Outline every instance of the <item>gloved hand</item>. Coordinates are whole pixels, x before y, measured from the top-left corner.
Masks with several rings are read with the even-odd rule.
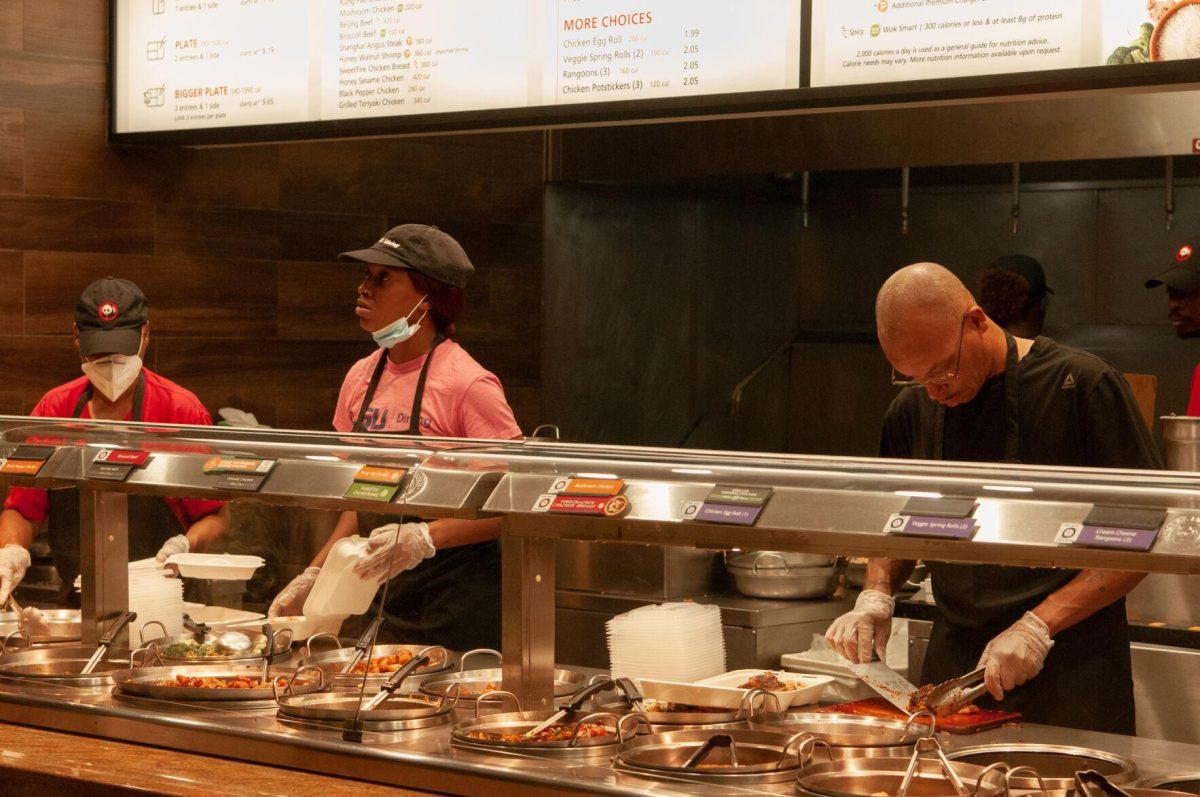
[[[269,608],[268,617],[272,618],[284,616],[298,616],[303,614],[303,606],[315,583],[320,572],[320,567],[310,566],[299,574],[275,597]]]
[[[175,554],[188,553],[190,549],[190,544],[185,534],[180,534],[172,537],[165,541],[154,558],[160,563],[165,563],[168,558]]]
[[[884,660],[895,604],[894,598],[880,591],[867,589],[862,591],[857,600],[854,609],[838,618],[832,623],[825,636],[826,641],[834,650],[853,663],[871,663],[873,653],[877,653],[880,660]]]
[[[990,694],[998,701],[1003,700],[1004,692],[1023,684],[1037,675],[1042,669],[1047,656],[1054,643],[1049,634],[1049,629],[1045,622],[1030,612],[1026,612],[1017,622],[989,642],[980,658],[977,668],[985,668],[985,684]]]
[[[428,525],[424,521],[399,525],[393,523],[374,529],[371,533],[367,547],[353,567],[353,572],[363,578],[377,578],[381,583],[403,572],[411,569],[425,559],[435,555],[436,549],[431,538]]]
[[[29,606],[22,608],[18,622],[18,626],[26,638],[49,635],[50,629],[43,612],[36,607]]]
[[[0,606],[7,604],[12,592],[23,578],[31,563],[29,552],[22,546],[10,543],[0,549]]]

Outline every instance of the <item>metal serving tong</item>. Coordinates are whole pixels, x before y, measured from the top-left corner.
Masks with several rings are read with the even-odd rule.
[[[192,633],[198,643],[203,643],[207,641],[208,635],[211,631],[211,626],[202,622],[198,622],[191,618],[189,614],[185,613],[182,616],[182,623],[184,627],[188,632]]]
[[[924,706],[938,717],[948,716],[956,713],[964,707],[973,703],[988,691],[984,682],[984,668],[980,668],[967,674],[940,684],[927,695],[923,702]]]
[[[732,736],[726,733],[716,733],[709,737],[687,760],[683,765],[683,769],[692,769],[703,763],[714,750],[720,748],[727,748],[729,752],[730,766],[734,768],[738,767],[737,749],[736,744]]]
[[[539,724],[522,735],[521,739],[530,739],[545,730],[557,724],[579,712],[588,701],[597,694],[613,689],[616,685],[609,677],[595,678],[592,683],[576,692],[561,709]]]
[[[614,683],[619,692],[623,693],[627,701],[634,711],[645,713],[644,699],[644,695],[634,681],[627,677],[616,678]]]
[[[378,693],[362,706],[361,712],[371,712],[388,699],[408,676],[418,669],[428,665],[431,659],[427,652],[434,648],[427,648],[394,673],[388,679],[381,687]]]
[[[136,619],[136,612],[126,611],[117,617],[100,639],[96,650],[82,669],[80,675],[90,675],[103,658],[114,641],[117,635],[127,624]]]
[[[338,672],[339,675],[349,675],[370,649],[377,635],[383,621],[383,617],[377,615],[369,624],[355,645],[355,653]]]
[[[1130,797],[1128,792],[1115,785],[1107,778],[1095,770],[1076,771],[1074,778],[1076,794],[1082,797],[1090,797],[1093,793],[1089,787],[1095,786],[1106,797]]]

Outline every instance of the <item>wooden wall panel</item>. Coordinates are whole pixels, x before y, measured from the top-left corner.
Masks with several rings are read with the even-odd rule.
[[[0,108],[0,194],[13,194],[22,193],[24,186],[24,114],[20,109]]]
[[[518,133],[301,143],[222,148],[112,147],[107,142],[107,3],[102,0],[0,0],[0,347],[0,411],[26,411],[46,389],[80,373],[69,335],[73,309],[80,291],[90,280],[113,273],[139,283],[151,301],[152,342],[147,364],[197,393],[212,411],[229,404],[254,412],[265,423],[326,430],[345,371],[374,346],[351,312],[361,269],[335,263],[337,253],[370,245],[395,222],[435,223],[461,240],[479,271],[467,293],[469,314],[462,327],[463,344],[502,379],[523,426],[540,422],[540,297],[542,250],[542,134]]]

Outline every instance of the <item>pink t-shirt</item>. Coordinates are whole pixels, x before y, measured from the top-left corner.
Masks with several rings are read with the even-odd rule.
[[[471,357],[464,349],[452,340],[447,340],[437,347],[427,376],[421,411],[420,430],[422,435],[484,439],[510,439],[521,435],[521,431],[507,402],[500,381]],[[426,356],[422,357],[401,364],[387,363],[378,387],[362,421],[367,432],[407,432],[417,383]],[[357,362],[349,371],[342,385],[333,420],[333,427],[342,433],[352,431],[379,357],[387,355],[382,349]]]

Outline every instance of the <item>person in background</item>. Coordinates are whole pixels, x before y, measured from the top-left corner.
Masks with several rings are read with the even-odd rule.
[[[989,318],[1016,337],[1032,339],[1041,334],[1046,318],[1048,296],[1055,292],[1047,286],[1043,268],[1039,261],[1029,256],[1017,254],[998,258],[978,278],[977,293],[979,304]]]
[[[1151,289],[1164,285],[1167,289],[1167,303],[1170,321],[1180,339],[1200,338],[1200,237],[1182,243],[1172,251],[1172,265],[1163,273],[1147,281],[1144,287]],[[1187,412],[1187,416],[1200,416],[1200,365],[1197,365],[1193,372]]]
[[[344,381],[332,422],[337,431],[508,440],[522,436],[499,380],[451,338],[464,306],[464,290],[475,268],[455,239],[434,227],[410,224],[393,228],[372,247],[339,255],[341,261],[366,264],[354,311],[363,330],[371,335],[379,348],[351,367]],[[307,568],[279,593],[268,611],[272,617],[299,615],[332,546],[339,540],[361,532],[369,534],[369,548],[353,568],[365,578],[392,579],[384,611],[390,635],[400,642],[442,645],[453,650],[500,646],[500,521],[443,519],[426,523],[413,518],[399,524],[349,511],[343,513],[327,543]]]
[[[110,277],[93,282],[83,292],[75,309],[74,344],[81,359],[83,376],[46,392],[30,414],[36,417],[102,419],[201,425],[212,425],[211,417],[195,395],[143,366],[149,340],[148,303],[142,291],[130,281]],[[5,604],[32,562],[28,550],[39,524],[46,523],[53,560],[64,587],[59,602],[65,605],[74,602],[73,583],[80,570],[79,496],[75,488],[49,489],[12,487],[0,513],[0,605]],[[218,501],[129,495],[129,557],[131,561],[152,557],[165,561],[170,554],[204,550],[222,535],[228,523],[224,503]]]
[[[1123,375],[1099,358],[1044,338],[1016,338],[989,318],[959,279],[942,266],[923,262],[900,270],[885,282],[876,299],[876,323],[881,346],[893,369],[892,383],[903,387],[886,414],[881,437],[881,455],[896,458],[1118,468],[1163,468],[1160,458]],[[922,674],[925,683],[939,683],[984,667],[987,688],[995,702],[984,706],[1021,712],[1029,722],[1132,735],[1135,721],[1131,658],[1124,596],[1145,577],[1141,573],[977,565],[928,561],[937,611]],[[865,585],[852,611],[834,621],[825,638],[848,660],[865,663],[883,655],[895,604],[894,592],[912,573],[914,562],[879,559],[869,561]]]

